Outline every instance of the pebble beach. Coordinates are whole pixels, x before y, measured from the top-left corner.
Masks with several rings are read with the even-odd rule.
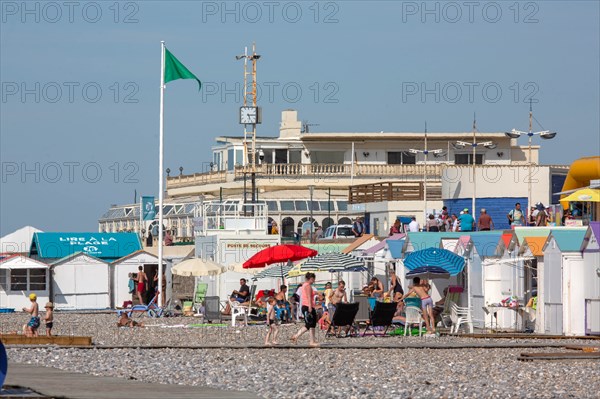
[[[145,317],[134,318],[147,324],[145,328],[117,328],[115,313],[101,313],[85,314],[56,312],[54,333],[58,335],[84,335],[93,337],[94,348],[61,348],[50,346],[21,348],[14,346],[8,348],[9,359],[13,362],[44,365],[69,371],[165,384],[178,384],[247,391],[266,398],[358,398],[362,397],[435,398],[597,398],[600,391],[600,360],[571,360],[523,362],[516,359],[522,352],[567,352],[563,345],[585,345],[600,346],[600,341],[567,339],[562,340],[530,339],[481,339],[445,336],[437,337],[393,337],[326,338],[321,331],[318,336],[322,348],[307,348],[308,339],[305,334],[296,347],[290,346],[289,338],[301,326],[292,324],[280,326],[280,347],[269,348],[263,347],[266,326],[232,327],[228,325],[206,325],[197,319],[180,317],[153,319]],[[1,315],[1,333],[18,332],[27,318],[21,314]]]

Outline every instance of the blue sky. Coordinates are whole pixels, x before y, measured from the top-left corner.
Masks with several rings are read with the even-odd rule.
[[[210,149],[216,135],[240,135],[237,112],[241,99],[232,93],[242,79],[242,63],[233,58],[255,40],[260,58],[258,79],[263,86],[263,121],[258,134],[276,136],[282,109],[297,108],[302,119],[320,125],[312,131],[421,131],[426,120],[430,131],[469,131],[476,111],[479,131],[527,130],[529,97],[534,94],[534,114],[544,128],[559,131],[558,138],[543,143],[542,163],[569,163],[580,156],[600,154],[599,114],[600,7],[597,1],[474,2],[471,10],[461,2],[344,1],[340,2],[195,2],[191,1],[77,2],[70,9],[62,3],[21,2],[1,1],[0,76],[3,91],[0,106],[0,159],[3,165],[0,198],[0,235],[29,224],[48,231],[97,230],[97,219],[113,204],[133,201],[134,193],[157,195],[160,40],[165,40],[169,49],[205,83],[200,94],[192,81],[172,81],[166,92],[165,167],[190,173],[199,171],[211,160]]]

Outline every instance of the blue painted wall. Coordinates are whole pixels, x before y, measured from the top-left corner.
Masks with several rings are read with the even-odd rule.
[[[487,212],[492,218],[496,230],[505,229],[509,229],[510,228],[507,217],[508,212],[513,209],[516,202],[520,202],[524,211],[526,210],[527,198],[509,197],[507,198],[477,198],[476,201],[477,215],[474,215],[476,220],[478,220],[480,208],[485,208]],[[448,209],[449,214],[455,213],[458,215],[464,208],[468,208],[471,212],[472,202],[472,198],[459,198],[461,199],[444,200],[444,204]]]

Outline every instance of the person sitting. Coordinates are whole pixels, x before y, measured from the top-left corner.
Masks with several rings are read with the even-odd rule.
[[[283,322],[287,322],[291,321],[291,309],[290,304],[287,299],[287,285],[281,285],[280,290],[275,296],[276,303],[277,307],[277,315],[279,319]]]
[[[131,327],[129,328],[138,327],[144,327],[144,323],[142,322],[137,322],[133,320],[128,316],[126,312],[122,312],[120,317],[117,323],[117,327]]]
[[[328,331],[331,325],[330,316],[328,311],[324,311],[321,317],[318,321],[321,330]]]
[[[377,298],[381,298],[383,297],[384,287],[383,289],[383,284],[377,277],[373,277],[371,280],[372,288],[371,297]]]
[[[243,304],[250,301],[250,289],[246,283],[246,279],[242,278],[240,281],[240,290],[234,290],[230,296],[230,300]],[[231,307],[228,302],[225,309],[223,312],[224,315],[231,315]]]
[[[435,306],[433,308],[433,314],[434,320],[438,320],[437,319],[443,312],[445,308],[445,303],[448,291],[448,287],[447,287],[443,289],[443,295],[441,299],[436,302],[435,301]]]

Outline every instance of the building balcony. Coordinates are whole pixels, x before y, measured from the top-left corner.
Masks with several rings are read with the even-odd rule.
[[[393,182],[386,182],[380,183],[357,185],[349,186],[349,191],[348,204],[368,203],[390,201],[424,201],[424,182],[413,183]],[[441,200],[441,187],[438,182],[435,186],[428,185],[427,190],[427,200]]]
[[[203,185],[217,183],[225,183],[227,180],[227,171],[217,171],[215,172],[199,173],[195,173],[191,175],[181,175],[177,176],[167,177],[166,181],[167,185],[167,189],[173,188],[193,186]]]
[[[421,178],[425,173],[433,179],[440,179],[442,164],[406,164],[402,165],[376,164],[361,164],[355,163],[354,166],[351,164],[265,164],[256,166],[256,172],[258,176],[270,178],[274,177],[283,176],[311,177],[315,176],[322,177],[375,177],[388,176],[398,178],[404,177],[413,178]],[[235,168],[235,179],[241,179],[246,175],[252,172],[252,167],[248,165]]]

